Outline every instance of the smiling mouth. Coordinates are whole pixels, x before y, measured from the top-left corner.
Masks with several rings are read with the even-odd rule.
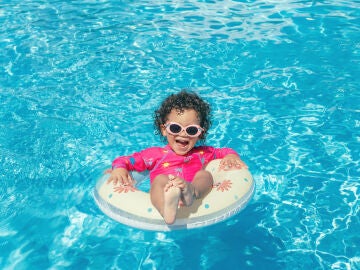
[[[177,139],[176,142],[178,144],[182,146],[182,147],[186,147],[189,143],[188,141],[184,140]]]

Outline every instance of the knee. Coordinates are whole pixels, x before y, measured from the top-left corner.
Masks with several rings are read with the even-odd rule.
[[[168,181],[169,180],[168,175],[160,174],[161,175],[157,175],[152,182],[152,185],[156,184],[156,185],[160,184],[161,185],[166,184]]]
[[[157,190],[155,189],[159,188],[163,189],[168,182],[168,180],[169,180],[167,175],[159,175],[155,177],[151,184],[150,190]]]
[[[200,170],[196,175],[196,177],[198,177],[202,179],[206,179],[208,182],[208,183],[212,185],[213,183],[213,178],[212,174],[208,171],[204,170]]]

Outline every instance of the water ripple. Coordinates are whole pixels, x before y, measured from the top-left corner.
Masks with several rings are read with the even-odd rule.
[[[167,268],[175,263],[174,268],[233,268],[235,264],[242,269],[271,267],[281,269],[312,268],[359,269],[358,235],[359,221],[359,93],[359,12],[356,1],[325,2],[321,1],[145,1],[137,2],[104,0],[100,1],[14,1],[2,3],[0,14],[0,98],[2,106],[0,112],[0,251],[2,255],[0,268],[107,268]],[[161,138],[153,134],[152,113],[164,97],[182,88],[192,88],[209,101],[213,110],[213,126],[208,137],[208,145],[232,147],[238,151],[253,173],[257,186],[257,191],[252,202],[242,213],[226,222],[203,230],[164,234],[140,231],[116,223],[106,218],[94,204],[91,193],[97,179],[116,156],[133,152],[152,145],[162,145]]]

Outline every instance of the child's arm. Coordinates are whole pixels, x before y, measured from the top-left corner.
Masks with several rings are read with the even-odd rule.
[[[130,173],[128,172],[133,171],[142,171],[146,170],[146,166],[144,162],[140,151],[129,156],[120,156],[115,159],[112,163],[112,169],[111,174],[107,182],[108,184],[112,182],[115,186],[119,183],[125,185],[133,185],[135,182]]]
[[[234,154],[228,154],[221,160],[219,169],[225,170],[238,169],[244,168],[246,169],[248,168],[246,164],[242,161],[238,155]]]

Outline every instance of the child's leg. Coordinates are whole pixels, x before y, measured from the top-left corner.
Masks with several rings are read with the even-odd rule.
[[[193,202],[193,198],[197,199],[205,197],[211,190],[213,185],[213,178],[210,172],[204,170],[200,170],[202,171],[197,172],[192,182],[187,185],[184,189],[182,189],[181,199],[186,206],[190,206]]]
[[[171,224],[175,222],[178,205],[179,200],[181,193],[180,188],[173,186],[169,188],[165,192],[165,188],[168,184],[170,178],[166,175],[158,175],[154,180],[151,186],[150,192],[151,202],[163,217],[167,224]]]

